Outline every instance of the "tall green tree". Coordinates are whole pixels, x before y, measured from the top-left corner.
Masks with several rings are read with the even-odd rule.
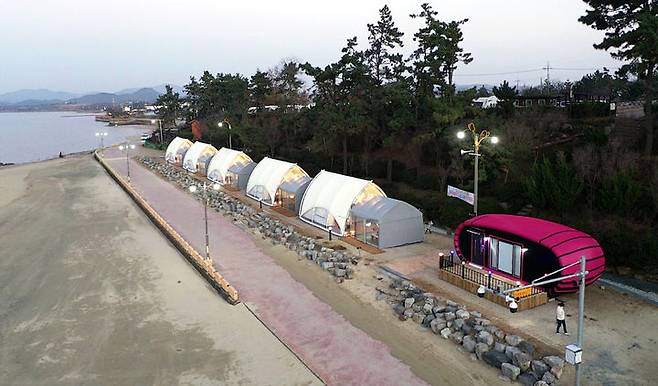
[[[652,104],[655,95],[658,66],[658,3],[654,0],[583,0],[590,7],[585,15],[580,17],[579,21],[597,30],[606,31],[605,36],[601,42],[593,46],[598,49],[610,50],[613,57],[627,62],[618,70],[622,74],[633,74],[644,84],[645,92],[644,96],[646,120],[646,136],[644,153],[647,157],[652,155],[654,149],[655,127]]]
[[[507,80],[505,80],[498,86],[494,86],[492,90],[493,94],[499,99],[498,106],[497,106],[505,117],[509,117],[513,116],[515,112],[514,101],[518,94],[516,87],[511,87]]]
[[[176,126],[176,121],[180,114],[181,108],[181,99],[178,93],[173,91],[173,88],[169,85],[165,85],[166,90],[164,94],[160,95],[156,101],[156,105],[160,106],[157,112],[158,116],[162,121],[164,127],[172,127]]]

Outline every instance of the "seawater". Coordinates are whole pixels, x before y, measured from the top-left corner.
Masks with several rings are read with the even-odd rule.
[[[131,139],[138,143],[140,133],[150,131],[150,127],[142,126],[110,126],[103,122],[96,122],[93,115],[71,112],[35,112],[13,113],[0,113],[0,163],[20,163],[33,162],[58,157],[60,151],[64,154],[92,150],[99,147],[100,141],[95,132],[107,132],[109,136],[103,137],[105,146],[122,142]]]

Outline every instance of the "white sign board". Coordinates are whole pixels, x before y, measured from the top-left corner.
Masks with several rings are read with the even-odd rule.
[[[454,197],[473,205],[475,200],[474,198],[474,194],[470,192],[465,191],[452,186],[448,185],[447,194],[450,197]]]

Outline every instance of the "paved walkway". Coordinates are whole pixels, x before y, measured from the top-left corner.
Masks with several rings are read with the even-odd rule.
[[[259,318],[315,372],[328,384],[343,385],[419,385],[425,383],[414,375],[407,366],[391,355],[388,347],[352,325],[328,305],[317,298],[304,286],[295,280],[274,261],[257,247],[250,236],[215,211],[208,211],[211,255],[218,269],[240,293],[241,299],[250,306]],[[145,168],[135,161],[131,161],[130,168],[132,184],[153,207],[192,245],[200,252],[204,252],[203,213],[202,204]],[[126,174],[125,156],[115,149],[108,149],[105,153],[106,159],[119,173]]]

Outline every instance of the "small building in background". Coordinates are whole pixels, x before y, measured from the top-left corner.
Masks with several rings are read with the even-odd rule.
[[[183,161],[185,155],[188,150],[193,144],[190,140],[179,137],[175,137],[169,144],[166,150],[165,155],[165,160],[170,163],[178,165],[182,165]]]
[[[513,281],[529,283],[559,269],[580,261],[581,256],[586,256],[586,267],[589,272],[585,280],[588,285],[597,280],[605,271],[605,259],[603,250],[597,241],[589,235],[567,226],[538,218],[501,214],[489,214],[474,217],[464,222],[456,229],[454,237],[455,251],[460,258],[471,265]],[[578,279],[571,278],[543,287],[552,295],[578,291]],[[551,278],[570,275],[580,270],[579,263],[565,269]]]
[[[214,156],[210,162],[207,171],[207,178],[214,182],[231,187],[237,190],[245,189],[250,175],[256,165],[249,156],[242,152],[222,147]]]
[[[183,160],[183,168],[193,173],[198,173],[202,175],[205,175],[211,160],[218,150],[214,146],[201,142],[197,141],[187,151]]]
[[[266,205],[276,207],[282,207],[296,214],[298,212],[302,196],[311,179],[307,173],[300,167],[293,163],[288,162],[265,157],[256,165],[251,174],[248,181],[246,191],[246,195],[251,198],[261,202]]]
[[[495,96],[490,96],[486,97],[481,97],[474,99],[473,98],[472,104],[474,107],[478,107],[483,109],[494,108],[495,108],[500,100]]]

